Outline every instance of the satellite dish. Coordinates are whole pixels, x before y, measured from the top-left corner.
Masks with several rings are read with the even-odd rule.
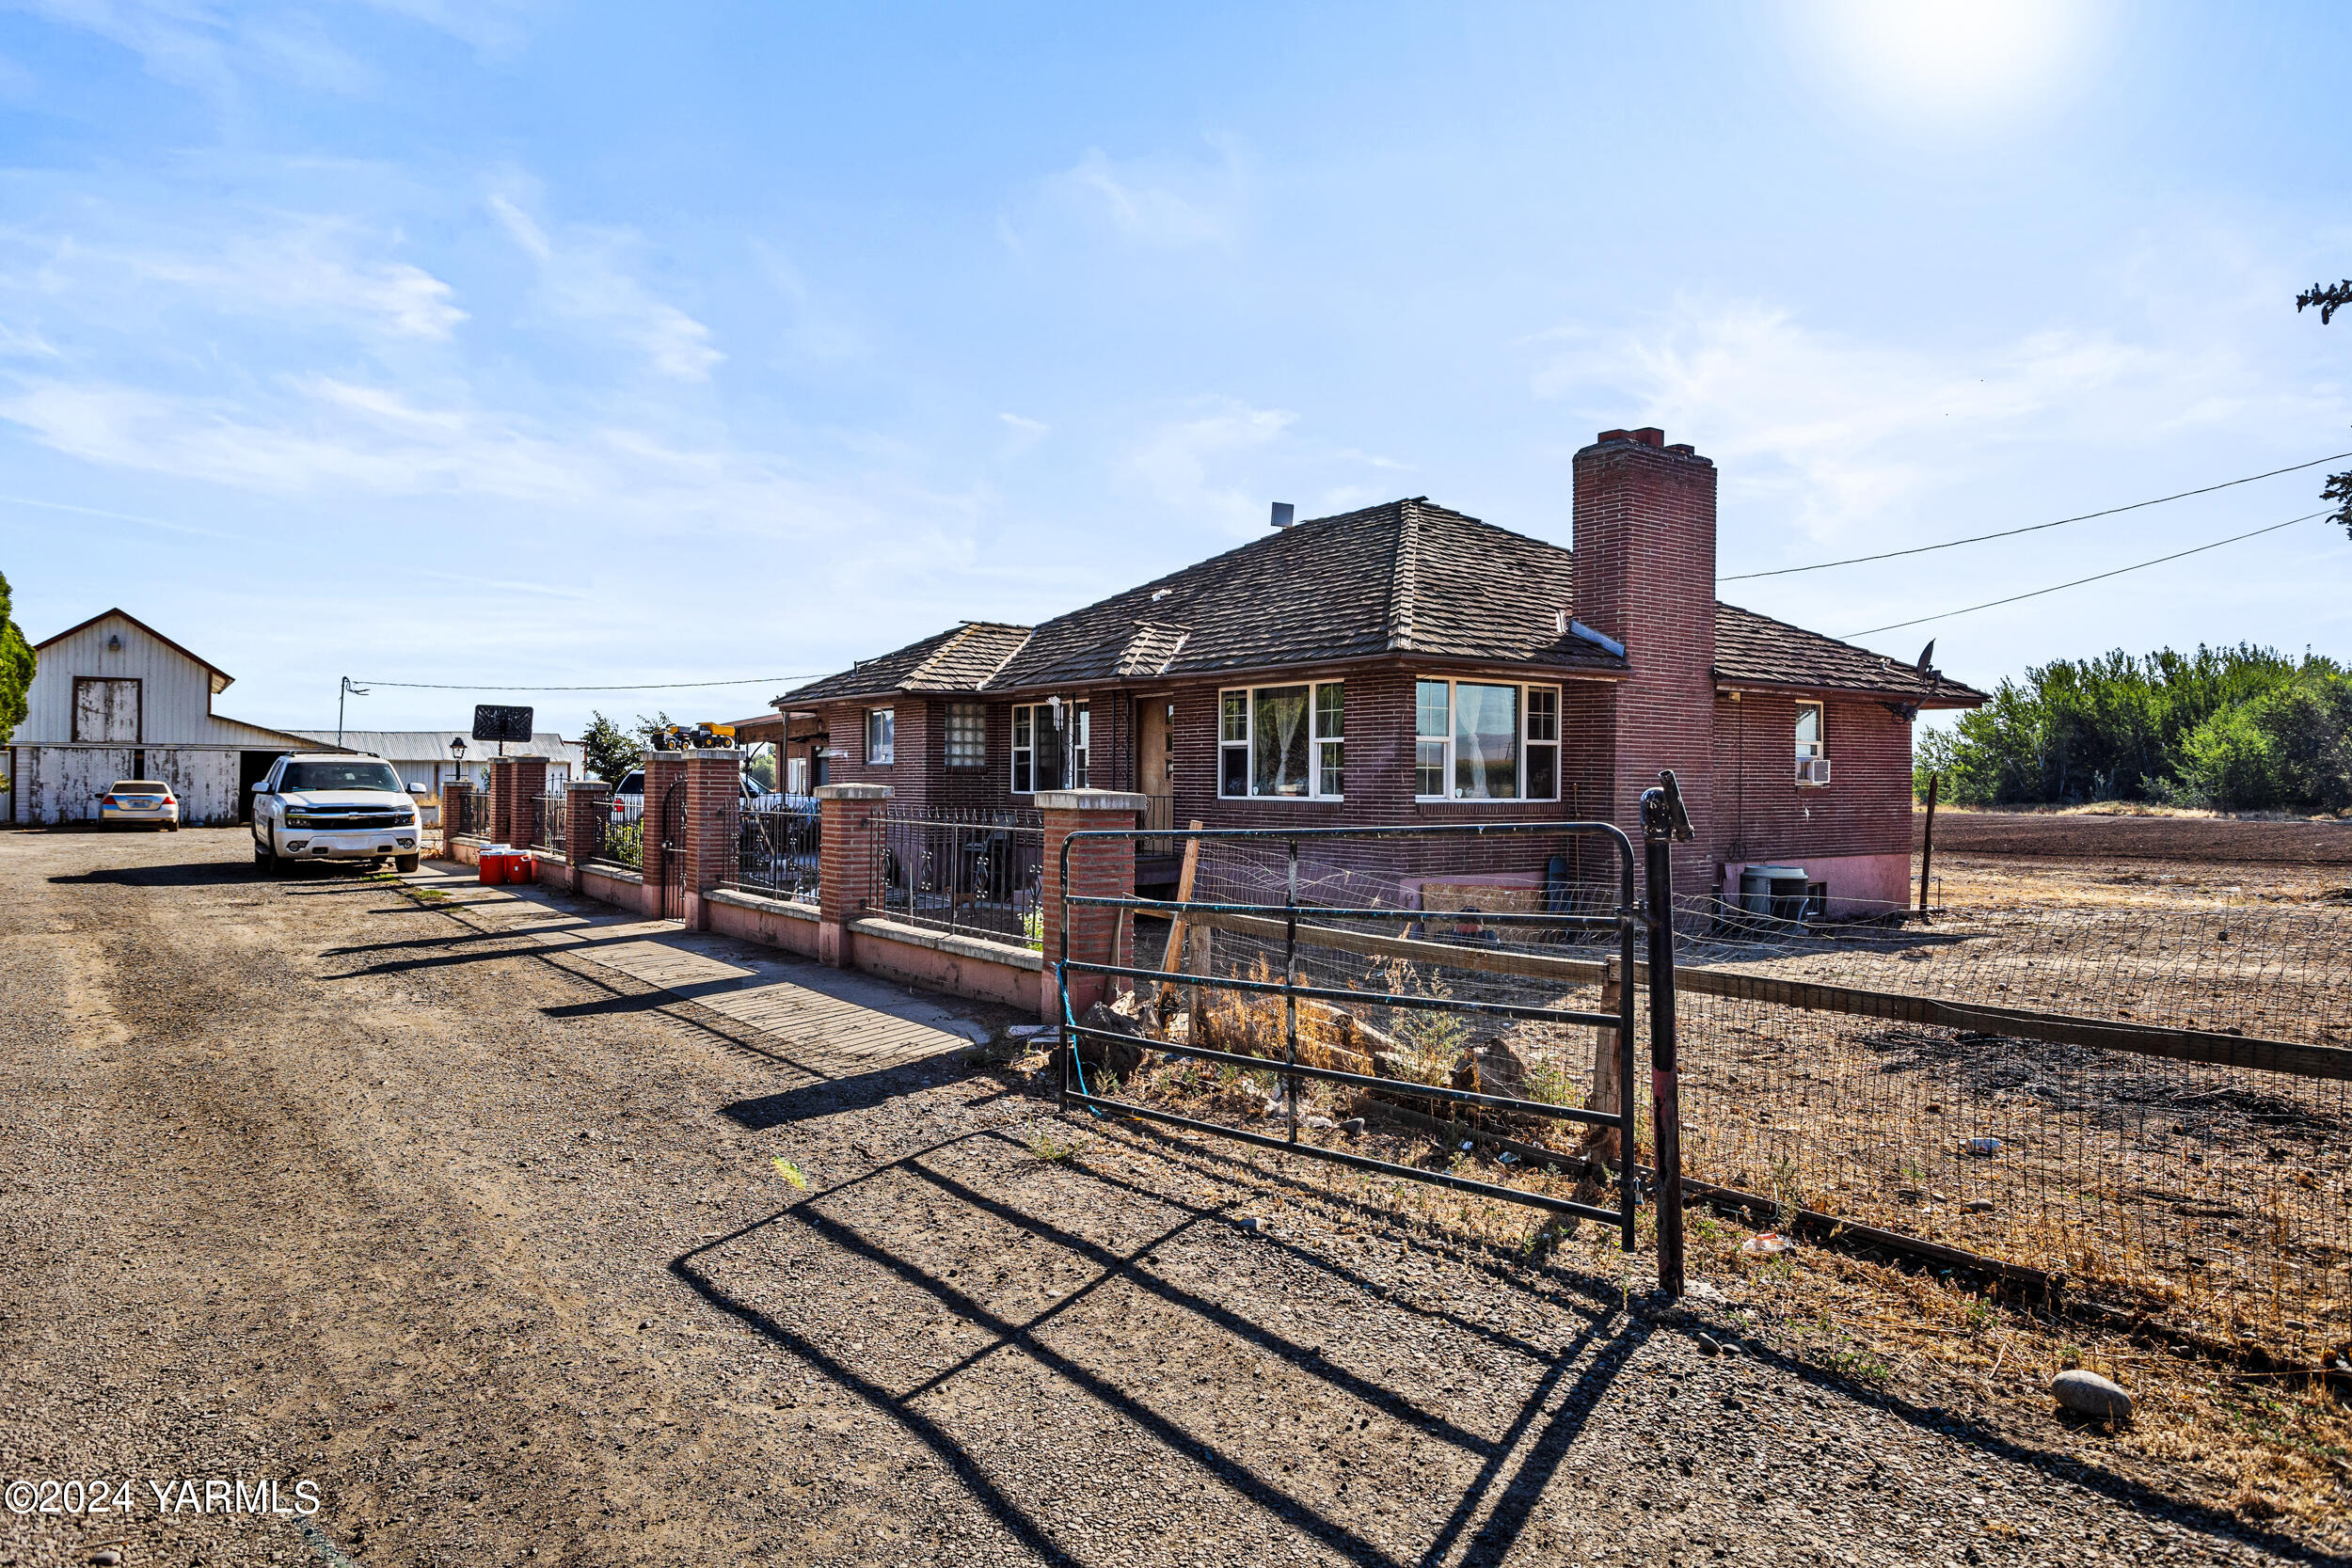
[[[1916,663],[1916,671],[1923,675],[1929,674],[1931,668],[1931,659],[1936,644],[1935,640],[1931,639],[1921,651]]]

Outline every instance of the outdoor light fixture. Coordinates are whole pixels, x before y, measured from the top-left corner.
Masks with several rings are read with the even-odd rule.
[[[1048,696],[1047,705],[1051,712],[1053,727],[1058,730],[1061,726],[1061,712],[1062,703],[1058,694]]]
[[[453,736],[449,745],[453,760],[462,765],[463,756],[466,749],[465,739],[461,736]]]

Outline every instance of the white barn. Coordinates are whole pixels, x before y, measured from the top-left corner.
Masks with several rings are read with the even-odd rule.
[[[118,607],[37,644],[38,667],[28,693],[28,715],[0,753],[0,823],[43,825],[96,818],[96,800],[118,779],[147,778],[168,783],[179,800],[183,824],[234,824],[249,810],[248,785],[262,777],[274,758],[289,751],[325,749],[300,736],[215,714],[212,701],[233,678]]]

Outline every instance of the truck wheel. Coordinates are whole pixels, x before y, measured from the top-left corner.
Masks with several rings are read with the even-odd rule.
[[[254,841],[254,858],[256,865],[265,874],[274,874],[278,868],[278,859],[268,843],[257,837]]]
[[[402,873],[412,873],[419,870],[421,863],[421,856],[416,854],[395,856],[394,863],[397,870]]]

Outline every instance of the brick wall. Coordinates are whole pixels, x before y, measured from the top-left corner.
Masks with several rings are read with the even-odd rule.
[[[1794,728],[1797,693],[1744,689],[1738,702],[1719,698],[1715,725],[1715,823],[1699,840],[1719,864],[1728,862],[1804,861],[1807,857],[1909,853],[1911,845],[1911,725],[1876,701],[1830,698],[1824,702],[1824,748],[1832,765],[1832,784],[1822,788],[1798,788],[1794,782]]]
[[[1714,699],[1714,593],[1717,484],[1713,465],[1686,446],[1667,447],[1659,430],[1609,431],[1574,458],[1575,619],[1624,643],[1632,674],[1618,689],[1612,741],[1613,771],[1609,816],[1629,832],[1638,832],[1638,797],[1663,768],[1675,768],[1701,846],[1713,840],[1718,801],[1712,785]],[[1708,857],[1686,849],[1677,854],[1677,888],[1694,893],[1709,885]]]

